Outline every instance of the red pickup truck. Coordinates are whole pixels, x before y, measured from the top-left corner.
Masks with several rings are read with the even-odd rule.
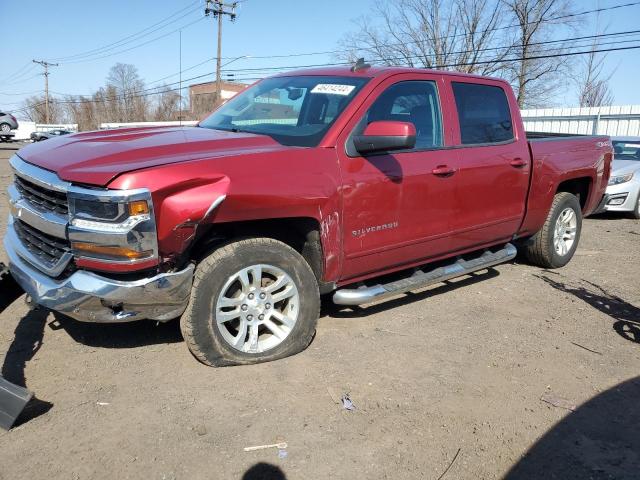
[[[369,303],[513,259],[518,245],[533,263],[548,268],[563,267],[573,256],[580,237],[582,217],[597,208],[608,181],[613,150],[609,137],[557,137],[528,139],[510,86],[502,80],[438,71],[360,66],[292,72],[261,80],[226,103],[195,127],[150,127],[79,133],[27,146],[10,159],[16,178],[8,190],[12,214],[4,242],[13,276],[28,294],[28,301],[86,322],[121,322],[142,319],[165,321],[179,317],[186,344],[199,361],[216,366],[262,362],[287,356],[305,349],[314,335],[322,295],[331,293],[336,305],[356,305]]]

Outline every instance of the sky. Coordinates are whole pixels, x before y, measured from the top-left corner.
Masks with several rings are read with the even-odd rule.
[[[185,84],[214,80],[216,45],[216,29],[214,19],[204,17],[204,0],[107,0],[100,2],[81,0],[60,0],[56,2],[0,0],[0,29],[4,45],[0,66],[0,109],[9,111],[19,109],[26,97],[43,92],[44,84],[41,67],[32,63],[32,59],[45,59],[61,65],[50,69],[49,86],[52,94],[90,94],[104,84],[109,68],[117,62],[134,64],[147,85],[178,82],[180,67],[180,28],[182,32],[182,79],[202,76]],[[262,56],[332,51],[339,48],[338,43],[344,33],[355,30],[354,19],[369,12],[374,0],[244,0],[239,4],[237,20],[233,23],[224,18],[222,63],[233,62],[225,68],[234,69],[311,65],[337,61],[333,53],[283,58],[256,58]],[[640,75],[640,49],[610,53],[605,60],[605,71],[612,74],[610,82],[616,105],[640,104],[640,92],[636,84]],[[601,13],[599,22],[613,32],[639,29],[640,5]],[[173,15],[171,23],[133,42],[114,46],[100,54],[103,58],[85,58],[77,55],[121,40]],[[565,91],[558,91],[551,106],[573,106],[578,104],[574,90],[567,80]],[[621,0],[575,0],[576,10],[585,10],[625,3]],[[580,28],[582,36],[595,32],[595,15],[585,16]],[[236,78],[248,79],[256,73],[236,72]],[[123,51],[145,42],[149,43],[134,49]]]

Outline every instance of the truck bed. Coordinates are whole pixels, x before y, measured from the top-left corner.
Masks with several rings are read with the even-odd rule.
[[[601,137],[598,135],[590,135],[578,134],[566,133],[548,132],[544,132],[526,131],[525,133],[528,140],[532,141],[547,140],[553,140],[561,138],[569,138],[578,137],[583,138],[594,137]]]
[[[563,182],[580,182],[585,188],[585,193],[580,199],[585,217],[595,210],[607,186],[612,158],[610,137],[601,135],[597,136],[585,135],[526,132],[532,163],[532,174],[526,214],[521,230],[520,235],[533,234],[541,228],[552,203],[554,194]]]

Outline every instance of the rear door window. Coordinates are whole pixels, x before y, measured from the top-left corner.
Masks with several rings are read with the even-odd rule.
[[[495,86],[477,84],[471,83],[453,82],[452,85],[459,118],[461,141],[463,145],[503,143],[514,139],[512,119],[506,94],[502,88]]]

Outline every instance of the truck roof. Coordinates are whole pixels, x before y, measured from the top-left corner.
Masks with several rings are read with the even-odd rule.
[[[476,75],[453,71],[402,67],[374,66],[353,71],[350,66],[337,66],[335,67],[328,67],[301,69],[280,73],[273,76],[294,76],[301,75],[324,76],[337,76],[360,77],[370,78],[391,76],[396,74],[407,73],[428,73],[469,78],[484,79],[490,78],[493,80],[505,82],[502,78]]]

